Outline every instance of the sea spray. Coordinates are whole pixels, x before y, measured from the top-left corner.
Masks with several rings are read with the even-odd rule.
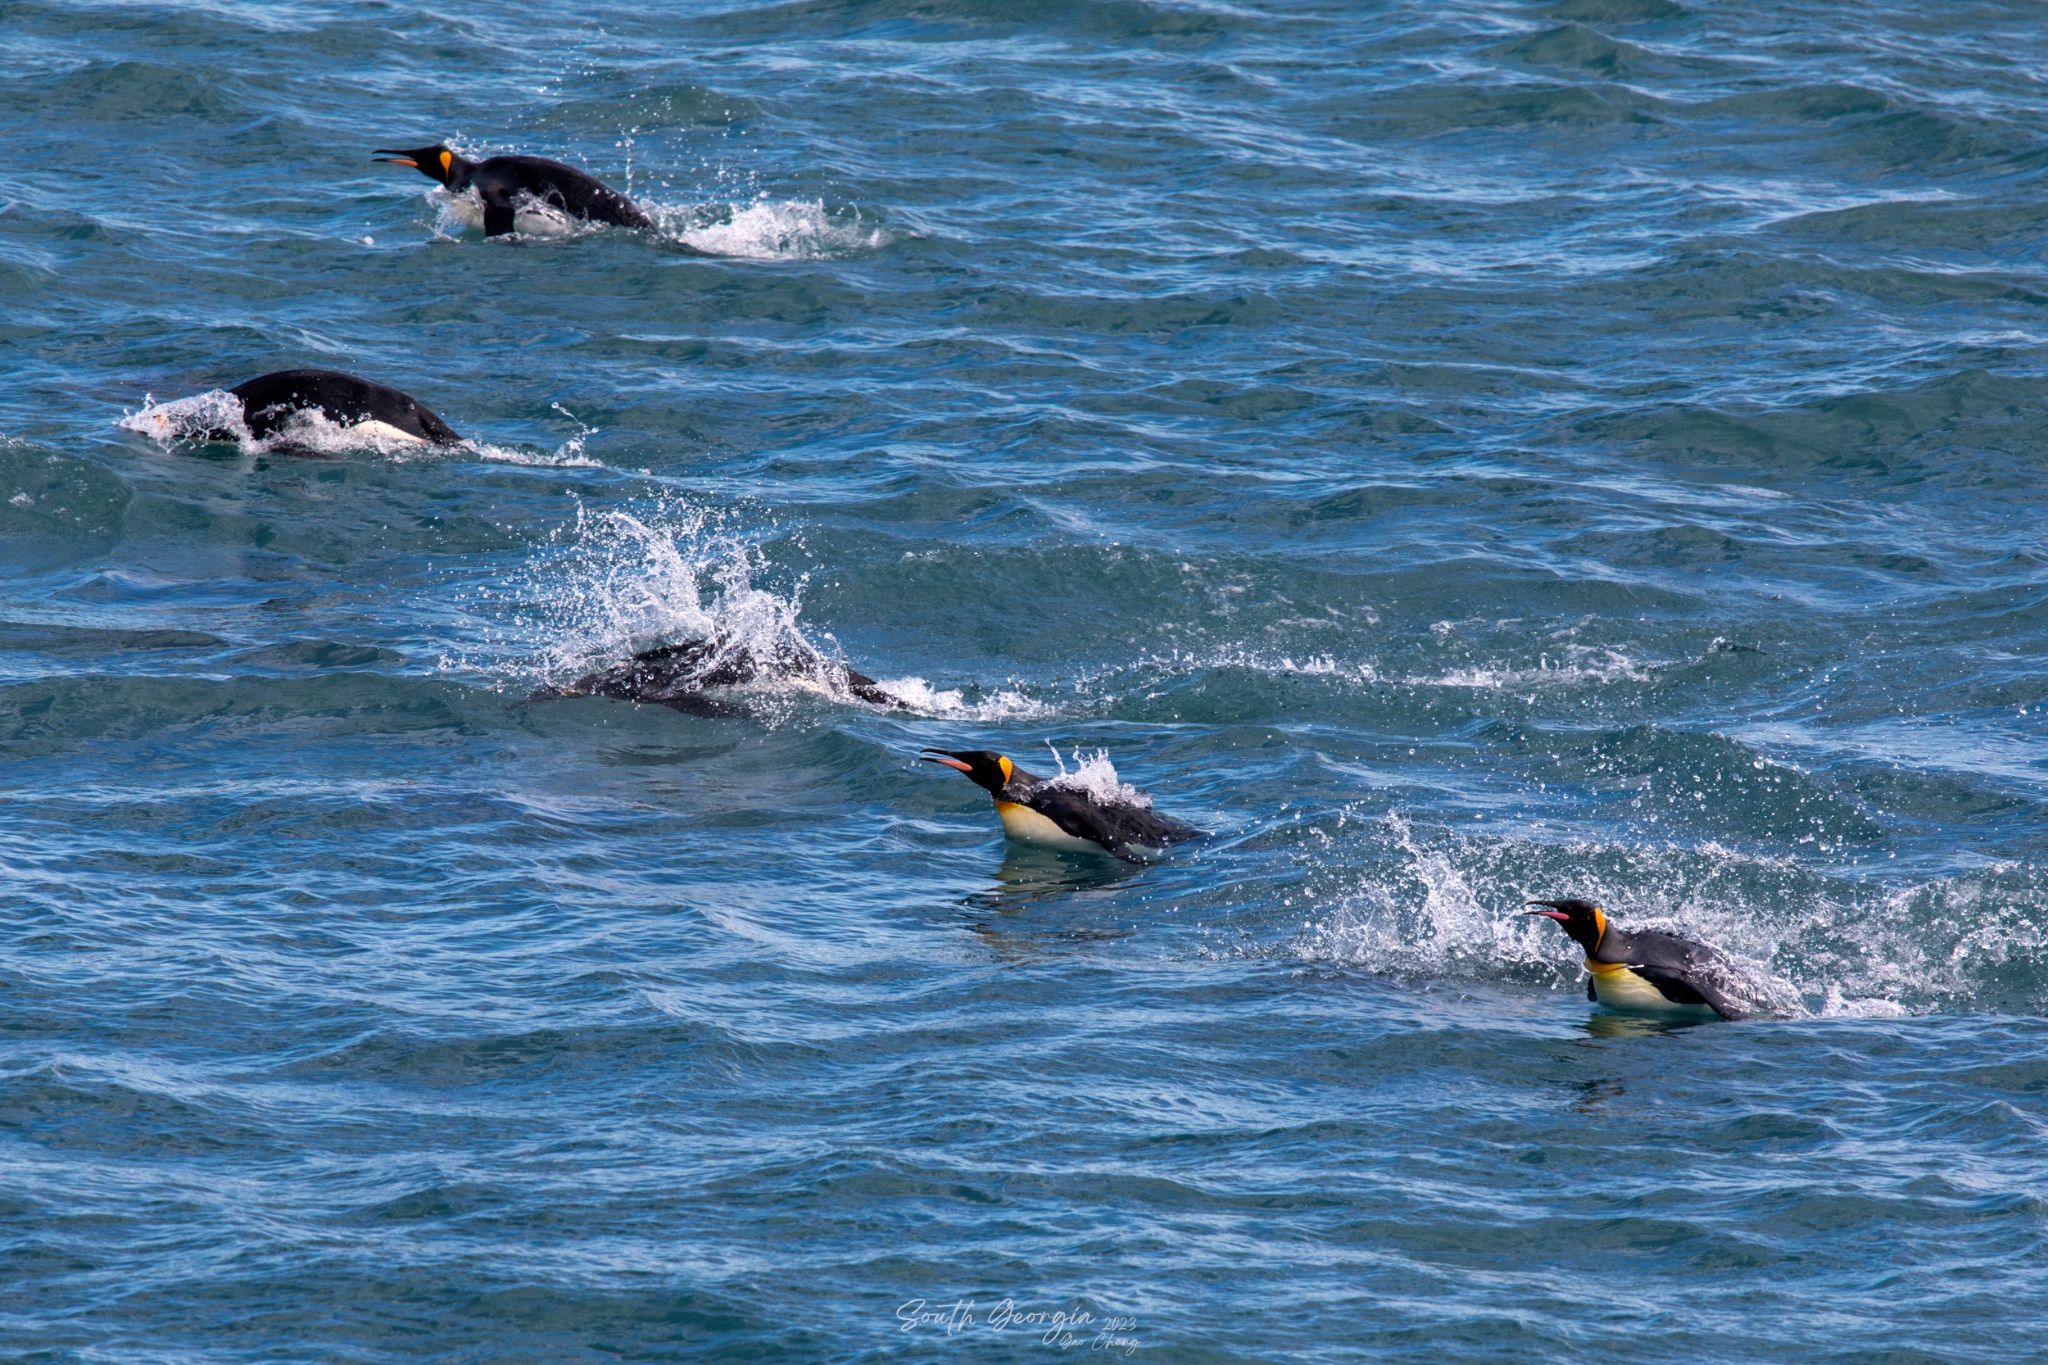
[[[800,618],[809,573],[783,570],[771,563],[764,542],[777,528],[751,525],[742,513],[674,497],[633,509],[592,509],[579,501],[574,518],[506,582],[480,585],[471,592],[483,620],[481,649],[444,656],[444,668],[492,674],[509,687],[560,686],[654,646],[701,640],[712,643],[695,667],[705,677],[744,676],[733,690],[753,695],[760,718],[778,724],[802,696],[821,694],[846,705],[862,704],[848,689],[847,662],[833,637],[806,629]],[[965,689],[936,689],[922,677],[877,678],[875,686],[914,712],[957,719],[1000,720],[1048,714],[1048,706],[1013,689],[990,689],[970,700]]]
[[[1070,772],[1057,748],[1048,743],[1059,772],[1049,780],[1049,785],[1081,792],[1101,805],[1151,809],[1152,802],[1149,796],[1121,779],[1105,750],[1099,749],[1085,757],[1077,747],[1072,753],[1077,767]]]

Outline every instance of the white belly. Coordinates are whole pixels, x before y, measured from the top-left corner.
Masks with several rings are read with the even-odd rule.
[[[1602,963],[1602,969],[1593,972],[1593,981],[1599,1004],[1605,1009],[1619,1012],[1697,1017],[1711,1016],[1715,1014],[1708,1006],[1680,1003],[1669,1000],[1651,983],[1627,968],[1607,967]]]
[[[419,445],[428,443],[420,437],[378,420],[369,419],[345,428],[351,435],[370,438],[382,442],[398,442]]]
[[[1007,836],[1012,839],[1061,850],[1100,853],[1107,852],[1099,843],[1068,834],[1046,817],[1021,804],[997,801],[996,809]]]

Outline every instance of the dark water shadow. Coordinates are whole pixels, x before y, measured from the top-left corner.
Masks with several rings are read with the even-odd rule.
[[[1114,925],[1120,885],[1143,869],[1107,856],[1063,852],[1011,844],[989,887],[967,894],[960,903],[970,931],[983,939],[997,958],[1012,961],[1034,960],[1072,947],[1131,937],[1132,930]]]
[[[1071,853],[1007,842],[1003,861],[994,873],[994,885],[986,890],[971,893],[966,903],[983,912],[1015,914],[1043,902],[1087,896],[1113,888],[1143,869],[1105,854]]]
[[[1596,1011],[1588,1016],[1583,1027],[1588,1036],[1595,1038],[1638,1038],[1681,1034],[1694,1029],[1725,1022],[1717,1019],[1669,1019],[1646,1015],[1631,1015]]]

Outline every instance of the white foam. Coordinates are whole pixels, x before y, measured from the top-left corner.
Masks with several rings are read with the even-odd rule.
[[[584,453],[583,437],[578,436],[553,451],[526,451],[485,442],[465,441],[459,448],[483,461],[535,467],[595,469],[605,467],[601,461]]]
[[[1553,655],[1540,655],[1533,665],[1481,664],[1450,668],[1438,673],[1388,674],[1372,660],[1344,660],[1330,654],[1279,654],[1254,648],[1226,647],[1200,652],[1176,652],[1145,657],[1125,666],[1112,666],[1093,675],[1089,681],[1098,685],[1130,672],[1156,671],[1172,678],[1205,671],[1229,669],[1273,676],[1317,677],[1363,685],[1390,684],[1410,687],[1491,690],[1558,689],[1654,681],[1654,667],[1611,648],[1565,644]]]
[[[159,403],[146,394],[142,410],[124,414],[117,424],[119,428],[140,433],[167,448],[181,441],[204,438],[211,431],[227,431],[245,446],[252,444],[254,439],[245,423],[243,405],[239,397],[224,390],[214,389],[190,397]]]
[[[662,236],[713,255],[760,260],[825,260],[880,247],[894,239],[889,230],[862,220],[858,213],[835,214],[820,200],[775,200],[762,193],[751,200],[665,204],[643,200],[637,201]],[[550,204],[524,196],[515,210],[514,232],[527,237],[562,238],[604,230],[608,225],[571,217]],[[483,229],[483,203],[474,190],[456,195],[437,185],[425,196],[437,215],[436,232],[446,237]]]
[[[1845,998],[1838,983],[1827,983],[1819,1014],[1826,1017],[1869,1018],[1908,1018],[1912,1012],[1905,1007],[1889,999],[1880,997],[1855,999]]]
[[[1053,715],[1053,707],[1013,690],[1000,690],[983,695],[979,701],[968,703],[961,689],[936,690],[923,677],[910,676],[896,679],[877,679],[876,688],[900,701],[910,710],[926,716],[960,720],[993,721],[1040,718]]]
[[[1566,687],[1590,684],[1602,685],[1620,682],[1650,682],[1653,676],[1643,664],[1614,649],[1567,645],[1560,660],[1541,655],[1534,667],[1487,665],[1450,669],[1441,674],[1409,676],[1402,681],[1409,686],[1459,688],[1482,690],[1512,690],[1530,687]]]
[[[570,468],[604,468],[602,462],[586,453],[587,442],[601,430],[585,424],[560,403],[553,403],[552,409],[578,426],[578,433],[552,452],[524,451],[482,442],[466,441],[462,444],[479,458],[488,461],[532,466]]]
[[[643,205],[665,236],[714,255],[767,260],[805,260],[830,258],[885,246],[892,237],[885,229],[862,221],[857,214],[834,216],[821,201],[773,200],[764,195],[747,202],[682,206]]]

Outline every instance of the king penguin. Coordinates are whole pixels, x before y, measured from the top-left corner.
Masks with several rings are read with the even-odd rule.
[[[655,224],[636,204],[586,173],[554,160],[522,155],[500,155],[472,163],[443,144],[412,150],[377,149],[374,159],[414,168],[441,184],[461,201],[473,190],[482,207],[482,227],[487,237],[513,233],[518,217],[527,217],[530,230],[551,215],[632,228],[649,228]]]
[[[1553,919],[1585,950],[1589,998],[1608,1010],[1673,1017],[1740,1019],[1748,1012],[1729,998],[1718,985],[1732,975],[1724,959],[1708,947],[1658,931],[1625,931],[1611,924],[1600,906],[1582,899],[1535,900],[1527,903],[1547,908],[1524,912]]]
[[[828,695],[842,692],[868,704],[894,710],[908,710],[907,702],[883,690],[876,680],[820,653],[781,642],[763,650],[717,634],[640,651],[627,660],[562,687],[546,689],[534,698],[596,696],[664,706],[689,714],[712,717],[741,715],[740,708],[719,694],[762,681],[778,682]]]
[[[1065,851],[1105,853],[1131,863],[1157,857],[1175,843],[1206,837],[1203,832],[1138,805],[1104,802],[1088,792],[1039,777],[1016,766],[1011,759],[991,751],[947,751],[926,748],[923,760],[958,770],[991,794],[1006,835],[1011,839]]]
[[[393,388],[338,371],[307,368],[269,372],[226,390],[240,402],[248,436],[258,441],[283,436],[289,443],[291,419],[302,413],[314,413],[357,436],[416,444],[457,445],[464,439],[443,420],[411,396]],[[211,440],[236,440],[242,433],[216,429],[197,434]]]

